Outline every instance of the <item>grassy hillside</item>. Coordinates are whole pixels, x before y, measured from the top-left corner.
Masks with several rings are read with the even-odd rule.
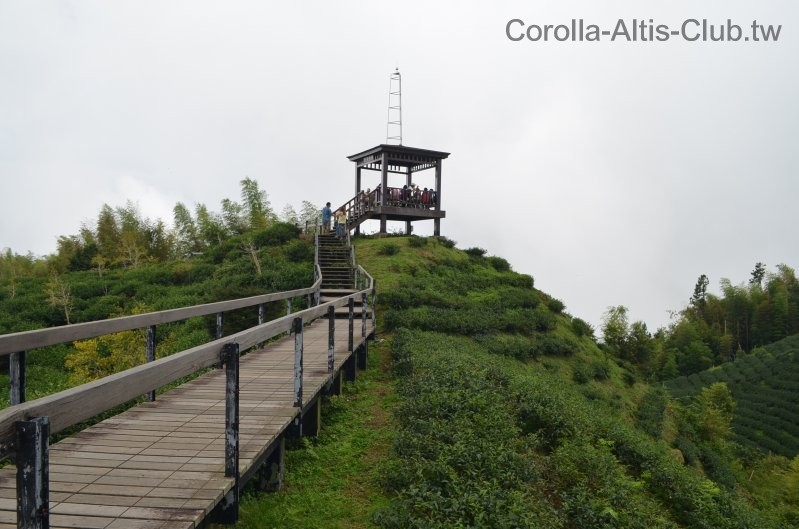
[[[306,287],[313,281],[313,242],[299,238],[299,230],[290,224],[276,223],[271,227],[250,235],[261,265],[261,275],[257,274],[251,254],[242,250],[243,236],[233,237],[201,255],[188,260],[144,263],[137,267],[113,268],[67,272],[56,275],[34,275],[18,278],[13,291],[0,280],[0,334],[66,324],[67,320],[63,303],[52,301],[51,291],[54,283],[62,284],[67,292],[70,322],[75,323],[150,311],[162,310],[277,291]],[[28,399],[38,398],[86,381],[88,371],[95,378],[144,362],[144,330],[122,333],[101,339],[87,341],[82,356],[71,343],[32,350],[27,354]],[[209,341],[215,331],[214,317],[205,317],[159,326],[157,355],[163,356]],[[229,334],[257,322],[257,311],[244,309],[226,314],[224,331]],[[7,356],[0,359],[0,385],[8,386]],[[285,313],[283,302],[267,306],[267,318]],[[0,391],[0,406],[7,406],[9,393]],[[108,364],[106,368],[98,369],[97,364]]]
[[[702,389],[716,382],[726,382],[737,405],[732,423],[736,440],[742,444],[789,457],[799,455],[799,335],[794,335],[773,344],[755,349],[751,354],[739,357],[734,361],[685,377],[680,377],[664,383],[671,396],[682,398],[697,395]]]
[[[514,273],[503,258],[485,256],[481,249],[457,250],[445,239],[406,237],[359,239],[356,246],[358,259],[378,280],[382,327],[390,341],[397,395],[393,452],[384,466],[382,484],[390,498],[388,506],[378,509],[373,520],[384,528],[425,527],[652,527],[755,528],[786,527],[795,520],[790,507],[774,509],[741,493],[745,469],[736,465],[722,434],[714,440],[703,437],[707,432],[723,431],[724,420],[712,406],[719,395],[709,395],[706,407],[671,407],[667,398],[640,381],[634,369],[595,344],[590,326],[566,313],[562,302],[534,288],[531,276]],[[696,448],[698,457],[687,457],[678,446]]]

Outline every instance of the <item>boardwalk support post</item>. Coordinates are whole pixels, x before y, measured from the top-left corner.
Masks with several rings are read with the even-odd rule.
[[[302,318],[298,317],[293,319],[293,329],[295,336],[295,350],[294,373],[294,401],[293,406],[301,408],[303,403],[303,322]]]
[[[361,313],[362,311],[361,317],[362,321],[361,332],[361,336],[365,338],[366,336],[366,317],[367,313],[366,309],[368,308],[367,303],[367,297],[366,293],[362,293],[361,300]]]
[[[364,370],[367,368],[368,346],[368,343],[366,339],[366,331],[367,297],[366,293],[362,293],[361,304],[362,317],[361,334],[363,340],[361,344],[358,348],[357,361],[357,368]]]
[[[9,365],[10,385],[9,404],[14,405],[24,403],[26,399],[26,364],[25,351],[9,354]]]
[[[49,529],[49,449],[48,440],[50,428],[48,417],[37,417],[27,421],[20,421],[16,423],[17,441],[17,526],[22,529]]]
[[[328,349],[327,362],[328,372],[333,372],[334,368],[334,348],[335,326],[335,308],[331,305],[330,305],[327,312],[328,322]]]
[[[303,428],[304,423],[302,405],[303,407],[303,321],[301,317],[295,317],[292,323],[292,331],[295,337],[294,344],[295,355],[294,356],[294,392],[293,407],[300,408],[299,412],[287,429],[286,435],[291,438],[301,437],[304,435]]]
[[[156,350],[156,329],[155,325],[151,325],[146,328],[146,362],[152,362],[155,360]],[[156,393],[154,388],[145,395],[147,401],[152,402],[156,400]]]
[[[216,522],[224,524],[234,524],[238,519],[238,513],[240,488],[239,463],[239,345],[235,343],[226,343],[222,349],[222,358],[226,366],[226,381],[225,436],[225,476],[234,478],[234,482],[231,489],[222,500]]]
[[[260,325],[264,323],[265,323],[266,318],[265,305],[263,303],[258,305],[258,324]]]
[[[349,357],[345,363],[345,379],[350,382],[356,381],[356,373],[357,367],[354,350],[354,300],[351,296],[348,301],[348,347]]]
[[[216,339],[221,339],[224,334],[223,328],[224,330],[224,313],[219,311],[216,315]]]
[[[280,490],[285,472],[285,440],[283,436],[277,441],[258,472],[258,490],[266,492],[276,492]]]
[[[373,334],[372,338],[376,340],[376,280],[372,279],[372,301],[371,306],[372,328]]]

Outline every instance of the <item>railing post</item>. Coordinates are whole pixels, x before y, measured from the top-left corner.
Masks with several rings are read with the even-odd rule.
[[[371,309],[372,323],[373,333],[374,331],[373,339],[376,339],[376,280],[372,279],[371,283],[372,293],[372,300]]]
[[[328,372],[332,372],[334,369],[334,347],[335,325],[335,310],[332,304],[328,308],[327,315],[329,323],[328,342],[328,358],[327,356],[328,364]]]
[[[219,522],[227,524],[235,523],[238,519],[238,512],[240,488],[239,479],[239,398],[240,391],[239,378],[239,343],[226,343],[222,349],[222,359],[226,365],[225,422],[225,476],[234,478],[234,485],[224,498],[220,515]]]
[[[351,296],[348,301],[348,321],[349,325],[348,334],[348,351],[352,354],[354,347],[354,334],[353,330],[354,324],[354,300]]]
[[[366,336],[366,317],[367,301],[367,297],[366,293],[362,293],[361,305],[362,317],[361,336],[365,338]]]
[[[14,405],[24,403],[26,399],[26,359],[25,351],[9,354],[9,365],[10,385],[9,404]]]
[[[293,328],[295,336],[295,352],[294,375],[294,401],[293,406],[301,408],[303,403],[303,322],[302,318],[298,317],[293,320]]]
[[[219,311],[216,315],[216,339],[221,339],[224,334],[223,328],[224,324],[224,313]]]
[[[37,417],[27,421],[20,421],[16,423],[17,445],[17,457],[16,461],[17,471],[17,527],[21,529],[49,529],[49,449],[48,440],[50,428],[48,417]]]
[[[258,305],[258,324],[260,325],[264,323],[265,323],[265,303],[264,305],[263,303]]]
[[[292,301],[293,300],[289,299],[287,301],[287,316],[290,315],[291,315],[292,311]],[[287,336],[290,336],[292,331],[290,329],[287,333]]]
[[[155,325],[151,325],[146,328],[146,362],[152,362],[155,360],[156,352],[156,329]],[[156,397],[155,388],[146,394],[146,400],[151,402],[155,401]]]

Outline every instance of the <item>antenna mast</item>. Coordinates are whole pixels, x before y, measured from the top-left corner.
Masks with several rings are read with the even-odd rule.
[[[392,140],[402,146],[402,121],[401,98],[401,76],[398,68],[395,68],[395,72],[391,74],[390,78],[389,95],[386,144],[392,143]]]

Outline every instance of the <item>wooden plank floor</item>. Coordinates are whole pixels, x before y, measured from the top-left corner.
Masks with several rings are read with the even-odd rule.
[[[224,477],[225,369],[210,372],[158,397],[155,402],[141,404],[50,446],[50,528],[181,529],[196,527],[232,487],[233,479]],[[300,411],[293,406],[294,337],[287,337],[240,357],[240,470],[243,475],[257,457],[272,444]],[[318,320],[304,328],[304,402],[308,402],[322,390],[330,379],[327,367],[328,320]],[[16,527],[16,468],[10,465],[0,470],[0,529]],[[336,320],[335,349],[336,372],[347,359],[348,321]],[[361,322],[355,320],[355,349],[361,342]]]

